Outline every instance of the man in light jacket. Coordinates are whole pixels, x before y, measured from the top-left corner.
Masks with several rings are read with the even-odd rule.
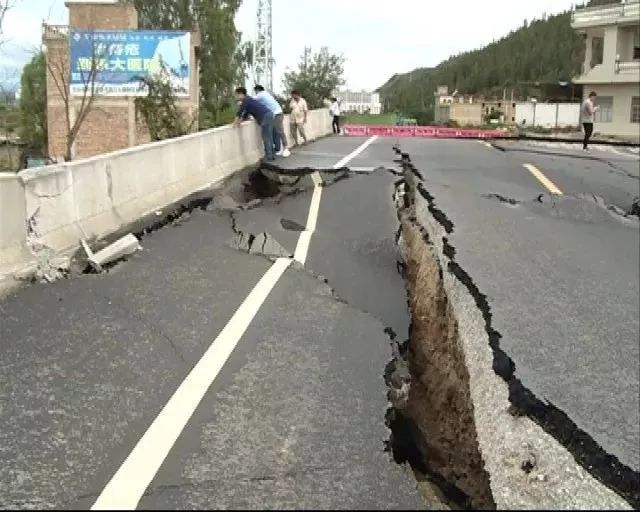
[[[291,110],[290,119],[290,132],[294,147],[298,145],[298,131],[306,145],[307,139],[305,131],[305,126],[307,121],[308,109],[307,103],[298,90],[293,90],[291,93],[292,98],[289,105]]]
[[[263,86],[257,84],[254,88],[255,96],[256,100],[272,111],[274,115],[274,142],[277,150],[281,142],[283,148],[276,154],[286,157],[290,156],[290,152],[288,148],[288,144],[284,128],[284,114],[282,108],[272,95],[266,91]]]
[[[583,102],[581,110],[581,115],[584,132],[583,151],[589,152],[588,145],[591,137],[593,133],[595,114],[600,108],[594,104],[598,95],[594,92],[591,92],[586,100]]]

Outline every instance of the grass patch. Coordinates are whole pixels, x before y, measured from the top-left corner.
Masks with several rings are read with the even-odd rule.
[[[373,114],[345,114],[343,122],[345,124],[368,125],[395,125],[398,119],[396,114],[391,113],[389,114],[381,114],[377,115]]]

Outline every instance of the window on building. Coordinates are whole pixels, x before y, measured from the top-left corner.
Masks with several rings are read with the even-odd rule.
[[[604,38],[605,37],[592,37],[592,56],[590,64],[592,68],[603,63]]]
[[[631,105],[631,109],[630,122],[633,123],[640,123],[640,96],[632,97]]]
[[[497,105],[499,109],[500,108],[501,108],[502,105],[500,101]]]
[[[596,100],[597,107],[598,105],[599,109],[595,114],[594,119],[596,123],[608,123],[612,122],[613,118],[613,96],[598,96]]]

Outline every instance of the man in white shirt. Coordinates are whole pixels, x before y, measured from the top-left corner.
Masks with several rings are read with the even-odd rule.
[[[329,108],[330,114],[333,118],[332,126],[334,134],[341,134],[340,125],[340,115],[341,115],[339,102],[335,97],[330,99],[332,102]]]
[[[277,154],[286,157],[290,156],[290,153],[286,136],[284,129],[284,114],[282,108],[272,95],[265,91],[264,87],[260,85],[256,85],[254,88],[255,98],[258,101],[274,113],[274,144]],[[280,150],[280,144],[282,144],[282,149]]]
[[[307,121],[308,109],[307,103],[305,99],[301,97],[300,92],[294,89],[291,93],[292,98],[290,104],[291,113],[290,116],[290,133],[293,140],[293,147],[298,146],[298,131],[302,137],[305,145],[307,143],[307,139],[305,131],[305,125]]]
[[[593,133],[595,114],[600,108],[594,104],[597,96],[596,92],[591,92],[582,105],[581,111],[581,115],[584,132],[583,151],[589,151],[588,147],[589,141]]]

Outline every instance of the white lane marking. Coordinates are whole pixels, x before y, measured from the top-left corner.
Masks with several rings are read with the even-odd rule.
[[[305,231],[301,232],[299,238],[294,255],[294,259],[304,265],[307,257],[312,234],[313,234],[316,228],[323,188],[316,180],[321,179],[316,171],[313,175],[315,185],[312,197]]]
[[[523,164],[523,167],[527,169],[530,173],[534,175],[551,194],[559,195],[563,194],[561,190],[535,166],[531,164]]]
[[[359,147],[351,153],[338,162],[333,166],[334,169],[338,169],[346,165],[350,161],[359,155],[370,145],[378,139],[378,136],[372,136]]]
[[[280,257],[267,271],[175,392],[98,497],[90,510],[134,510],[201,401],[262,305],[293,260]],[[322,191],[320,173],[314,173],[313,178],[315,186],[307,224],[307,231],[301,233],[296,252],[300,257],[295,259],[304,264],[311,236],[316,226]],[[352,153],[338,162],[333,168],[339,168],[366,149],[377,137],[373,137]]]
[[[483,145],[488,148],[493,149],[493,146],[489,143],[485,141],[481,140],[477,140],[477,142]]]
[[[362,173],[369,173],[374,171],[380,167],[350,167],[351,172]]]
[[[318,172],[313,172],[312,177],[315,185],[312,198],[309,212],[305,231],[300,234],[294,255],[294,259],[304,265],[306,261],[310,244],[311,238],[316,228],[323,188],[322,185],[322,180]],[[333,169],[339,169],[343,167],[350,161],[359,155],[370,145],[377,140],[378,136],[373,136],[366,141],[354,151],[342,159],[333,166]]]
[[[256,285],[196,365],[175,392],[104,489],[91,510],[132,510],[136,508],[141,498],[199,404],[258,311],[280,278],[293,261],[287,258],[280,258],[273,264]]]

